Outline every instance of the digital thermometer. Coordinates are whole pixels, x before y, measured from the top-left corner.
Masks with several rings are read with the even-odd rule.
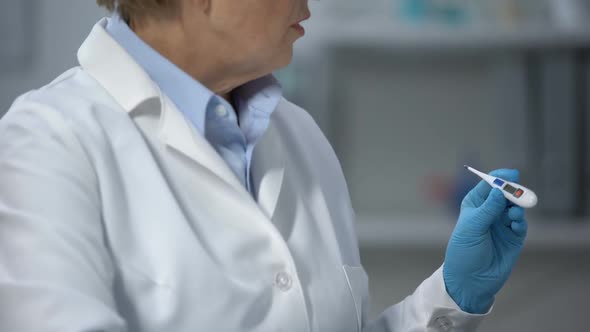
[[[479,171],[469,166],[465,165],[464,167],[481,178],[493,187],[500,189],[505,197],[507,199],[515,204],[524,208],[531,208],[537,205],[538,199],[536,194],[531,190],[521,185],[492,176]]]

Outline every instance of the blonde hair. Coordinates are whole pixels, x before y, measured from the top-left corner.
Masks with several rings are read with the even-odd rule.
[[[158,19],[170,17],[177,14],[180,6],[180,0],[96,0],[97,4],[111,12],[116,10],[123,20],[127,22],[138,21],[147,18],[153,18]]]

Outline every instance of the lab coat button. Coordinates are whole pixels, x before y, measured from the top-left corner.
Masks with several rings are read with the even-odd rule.
[[[283,291],[287,291],[291,288],[292,284],[292,279],[290,275],[288,273],[284,272],[278,272],[275,278],[275,284],[279,289]]]
[[[435,321],[441,331],[449,331],[452,329],[453,325],[453,324],[447,317],[443,316],[436,318],[436,320]]]
[[[228,112],[225,106],[221,105],[217,105],[215,109],[215,113],[220,117],[226,117],[228,113]]]

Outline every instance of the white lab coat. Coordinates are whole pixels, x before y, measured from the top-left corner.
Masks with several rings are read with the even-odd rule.
[[[253,199],[219,155],[189,123],[133,59],[104,31],[105,20],[100,20],[78,52],[80,67],[73,68],[45,87],[19,97],[0,123],[0,332],[42,332],[138,331],[147,332],[242,331],[345,332],[368,331],[473,331],[484,316],[464,314],[447,295],[440,269],[418,287],[416,292],[372,321],[368,320],[368,280],[359,258],[354,216],[342,171],[330,145],[307,112],[282,99],[253,155],[252,174],[257,200]]]

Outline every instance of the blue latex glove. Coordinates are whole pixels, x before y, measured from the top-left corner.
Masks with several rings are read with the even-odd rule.
[[[494,302],[495,295],[503,286],[507,280],[516,262],[523,247],[527,231],[527,223],[524,217],[524,209],[514,205],[505,198],[500,189],[493,188],[483,180],[475,188],[468,193],[462,202],[460,216],[447,247],[445,261],[443,268],[443,276],[447,291],[451,297],[463,311],[475,314],[486,313]],[[513,182],[517,183],[519,179],[519,171],[503,169],[490,172],[491,175]]]

